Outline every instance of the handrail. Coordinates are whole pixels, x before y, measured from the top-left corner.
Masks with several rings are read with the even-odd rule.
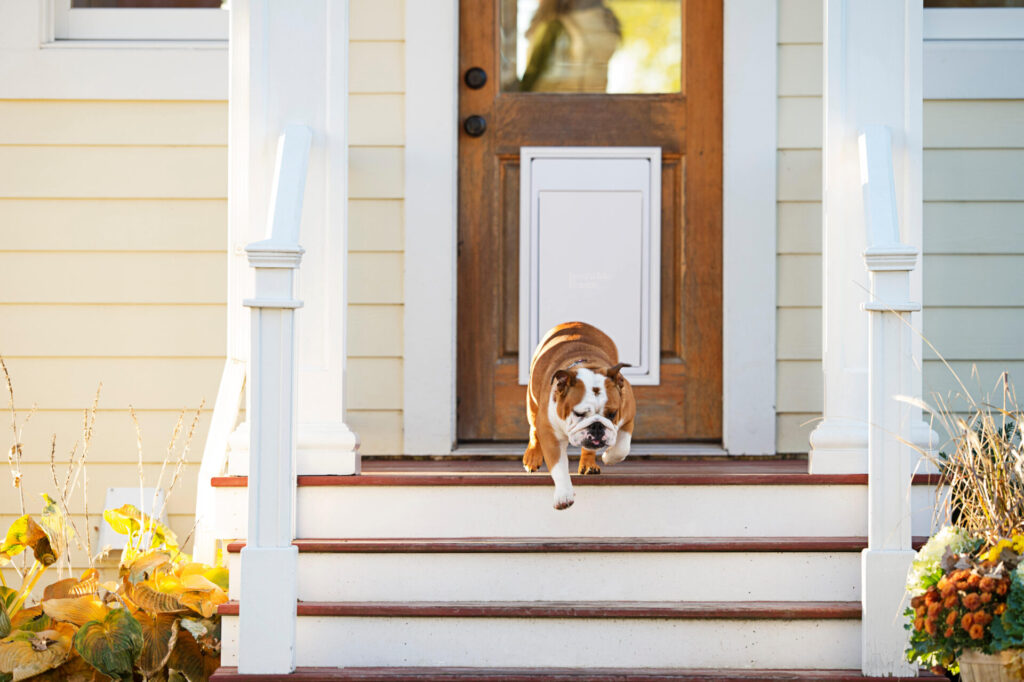
[[[868,126],[859,137],[861,183],[863,188],[867,248],[863,253],[869,276],[870,297],[863,307],[868,314],[868,547],[862,554],[862,672],[872,675],[904,674],[907,665],[902,654],[908,643],[900,614],[907,571],[912,561],[910,488],[912,471],[911,450],[914,411],[901,398],[915,390],[912,382],[913,362],[910,326],[906,317],[921,307],[910,299],[910,274],[916,265],[918,250],[900,241],[891,135],[884,126]]]

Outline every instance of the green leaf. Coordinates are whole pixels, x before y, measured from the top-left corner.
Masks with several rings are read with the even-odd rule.
[[[6,611],[9,616],[12,616],[11,610],[18,598],[18,591],[12,588],[4,586],[0,586],[0,608]]]
[[[59,666],[67,659],[71,649],[71,636],[74,628],[62,624],[55,629],[35,632],[18,631],[0,641],[0,672],[12,674],[12,680],[17,681],[29,678]]]
[[[5,609],[0,608],[0,638],[6,637],[10,634],[11,628],[11,621]]]
[[[75,650],[94,668],[107,676],[122,680],[131,680],[133,667],[143,648],[143,633],[139,622],[124,608],[112,609],[102,621],[90,621],[81,626],[73,641]]]

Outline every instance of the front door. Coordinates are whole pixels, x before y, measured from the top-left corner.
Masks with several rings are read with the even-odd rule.
[[[458,435],[460,442],[526,440],[525,391],[518,378],[519,232],[519,151],[521,146],[605,146],[660,147],[662,156],[660,330],[660,385],[636,387],[639,412],[635,438],[640,441],[718,441],[721,437],[721,274],[722,0],[460,0],[460,98],[458,280]]]

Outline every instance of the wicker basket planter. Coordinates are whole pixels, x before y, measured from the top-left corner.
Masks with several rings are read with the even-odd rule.
[[[958,659],[961,670],[961,675],[963,682],[1021,682],[1024,678],[1022,672],[1020,655],[1022,651],[1004,651],[991,655],[972,650],[966,650]]]

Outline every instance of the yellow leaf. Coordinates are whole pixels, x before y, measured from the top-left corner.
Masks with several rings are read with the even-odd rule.
[[[23,680],[60,666],[68,657],[75,628],[65,624],[57,624],[54,628],[38,632],[18,631],[0,641],[0,672],[12,674],[14,682]]]
[[[184,576],[181,580],[181,584],[186,590],[193,591],[201,591],[205,592],[220,589],[217,585],[202,575],[192,575]]]
[[[148,583],[141,583],[131,587],[130,598],[139,607],[151,613],[175,613],[187,610],[175,596],[155,589]]]
[[[94,620],[101,621],[105,618],[108,610],[99,599],[94,596],[83,596],[67,598],[46,600],[41,604],[46,615],[55,620],[71,623],[81,627],[86,622]]]
[[[165,666],[177,640],[179,629],[179,618],[175,615],[166,613],[153,615],[139,609],[134,615],[142,628],[143,642],[142,652],[137,663],[144,675],[152,676]]]
[[[165,552],[155,551],[144,553],[129,564],[122,567],[121,573],[128,576],[130,582],[137,583],[148,579],[154,576],[161,570],[168,570],[171,566],[171,556]]]
[[[49,538],[41,526],[26,514],[15,521],[9,528],[4,544],[0,548],[0,552],[9,557],[16,555],[27,549],[31,548],[36,559],[44,566],[51,566],[58,558],[51,546]]]

